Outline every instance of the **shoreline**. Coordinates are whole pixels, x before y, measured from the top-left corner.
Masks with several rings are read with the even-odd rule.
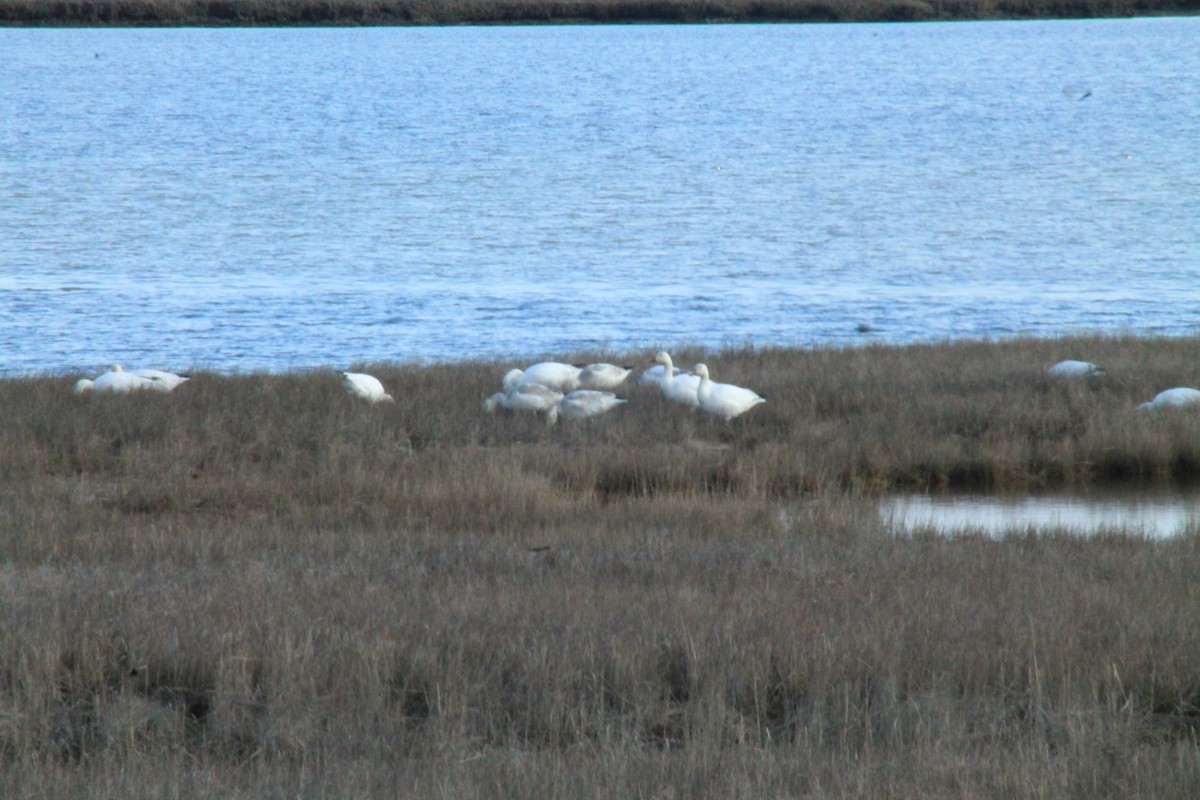
[[[466,452],[482,446],[500,454],[519,441],[550,444],[545,420],[483,413],[480,405],[497,390],[507,370],[545,359],[579,364],[609,362],[636,370],[618,394],[632,400],[622,413],[596,426],[608,445],[620,444],[634,461],[613,466],[611,475],[584,479],[598,493],[614,491],[608,484],[678,482],[703,492],[733,479],[727,459],[746,447],[755,462],[753,486],[772,495],[790,496],[832,487],[860,491],[936,488],[1026,490],[1196,479],[1200,474],[1200,431],[1191,430],[1192,412],[1146,414],[1138,409],[1168,388],[1199,386],[1200,338],[1078,337],[1043,339],[981,340],[849,348],[753,347],[709,348],[680,346],[669,349],[677,365],[710,364],[721,381],[750,387],[769,401],[726,427],[701,415],[672,413],[657,392],[635,380],[654,361],[652,351],[579,350],[558,354],[431,363],[357,360],[302,371],[225,373],[170,364],[126,363],[125,368],[167,368],[193,378],[168,397],[81,397],[71,392],[80,372],[0,379],[0,397],[33,432],[72,419],[104,419],[108,408],[122,417],[154,408],[183,426],[200,419],[212,431],[193,434],[202,440],[268,400],[295,405],[279,419],[264,418],[257,427],[267,431],[295,415],[314,414],[313,431],[329,428],[325,414],[346,414],[339,370],[374,374],[398,402],[381,414],[392,419],[402,449]],[[659,461],[664,449],[695,440],[717,444],[715,473],[683,476]],[[1064,360],[1086,360],[1102,366],[1104,375],[1063,381],[1047,374],[1048,366]],[[272,436],[288,442],[295,432]]]
[[[733,358],[737,360],[756,353],[791,359],[814,357],[841,359],[870,353],[889,353],[902,357],[914,353],[952,352],[963,349],[1001,351],[1024,347],[1069,351],[1111,347],[1120,348],[1133,344],[1141,348],[1177,347],[1200,342],[1200,334],[1157,335],[1114,332],[1083,332],[1052,335],[973,336],[927,340],[901,341],[863,340],[799,344],[780,343],[711,345],[687,340],[645,347],[596,346],[571,349],[437,357],[423,356],[378,358],[354,356],[344,361],[283,366],[223,367],[214,362],[183,363],[166,358],[147,358],[133,364],[119,356],[85,366],[64,366],[0,372],[0,384],[30,381],[72,380],[102,373],[114,365],[161,368],[184,374],[202,374],[212,379],[297,378],[361,369],[385,371],[503,369],[516,363],[558,361],[579,365],[600,361],[620,362],[640,369],[651,366],[656,350],[679,351],[710,359]]]
[[[625,2],[610,0],[556,3],[515,1],[490,3],[431,3],[426,0],[294,0],[278,4],[251,0],[101,0],[42,2],[35,0],[0,0],[0,27],[76,28],[85,27],[403,27],[668,24],[765,24],[887,22],[1012,21],[1063,19],[1116,19],[1200,15],[1200,0],[1107,2],[1096,0],[1063,0],[1059,2],[946,2],[942,0],[779,0],[772,2],[691,2],[684,0]]]

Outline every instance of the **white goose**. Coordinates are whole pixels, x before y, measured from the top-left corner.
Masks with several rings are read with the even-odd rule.
[[[594,363],[584,366],[578,376],[579,383],[582,388],[598,390],[608,390],[616,388],[624,382],[631,373],[631,369],[608,363]]]
[[[503,382],[503,387],[507,390],[517,383],[536,383],[558,391],[568,392],[578,388],[580,384],[579,376],[582,368],[568,364],[557,362],[541,362],[528,367],[523,370],[517,369],[510,370],[506,375]]]
[[[585,419],[603,414],[628,401],[609,392],[582,389],[570,392],[548,408],[547,413],[547,423],[553,426],[557,421],[560,415],[568,419]]]
[[[664,396],[668,399],[681,404],[692,406],[699,406],[698,391],[701,381],[698,376],[682,372],[677,374],[669,354],[661,350],[656,356],[655,360],[662,368],[661,374],[657,381]]]
[[[149,378],[158,382],[165,387],[165,391],[171,391],[190,379],[189,377],[180,375],[162,370],[142,368],[129,371],[129,374],[141,377]]]
[[[515,411],[531,411],[538,412],[546,410],[564,397],[562,393],[536,383],[516,383],[506,391],[494,394],[484,401],[483,408],[489,413],[493,413],[498,406]]]
[[[1082,378],[1092,376],[1101,376],[1105,374],[1104,370],[1093,363],[1079,360],[1065,360],[1048,367],[1047,374],[1055,378]]]
[[[660,364],[656,364],[643,371],[636,381],[640,385],[647,385],[660,386],[665,375],[665,367]],[[677,367],[673,367],[672,372],[673,376],[677,376],[683,374],[687,374],[685,370],[682,370]]]
[[[384,387],[380,381],[372,375],[362,373],[342,372],[342,381],[347,394],[361,398],[371,403],[386,402],[394,402],[394,398],[386,392]]]
[[[88,392],[123,393],[145,390],[165,393],[169,392],[179,383],[188,379],[169,373],[161,373],[155,370],[139,370],[127,373],[120,365],[113,365],[108,371],[93,379],[80,379],[74,386],[74,393],[79,394]],[[175,382],[140,373],[157,373],[175,378]]]
[[[1150,401],[1142,403],[1137,406],[1138,410],[1154,410],[1195,405],[1200,403],[1200,390],[1183,387],[1177,387],[1160,392]]]
[[[765,402],[765,399],[750,389],[730,384],[718,383],[711,380],[707,366],[701,362],[695,365],[694,370],[700,381],[697,394],[700,407],[708,412],[721,417],[727,422],[758,404]]]

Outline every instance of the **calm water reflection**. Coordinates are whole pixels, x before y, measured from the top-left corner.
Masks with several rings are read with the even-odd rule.
[[[1161,538],[1181,535],[1195,529],[1200,519],[1200,490],[1167,492],[1123,492],[1098,494],[1058,494],[1011,496],[991,495],[935,494],[900,495],[885,499],[879,508],[883,519],[895,531],[905,533],[931,528],[947,534],[978,530],[995,537],[1009,532],[1067,530],[1086,535],[1100,532],[1125,531]]]

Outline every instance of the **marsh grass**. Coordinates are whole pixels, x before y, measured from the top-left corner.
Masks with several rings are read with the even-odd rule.
[[[1196,13],[1200,8],[1193,0],[0,0],[0,25],[147,26],[244,25],[422,25],[571,23],[840,22],[1099,17]]]
[[[200,373],[172,395],[73,396],[71,375],[0,380],[0,787],[11,797],[71,796],[740,797],[1194,797],[1200,782],[1200,554],[1195,536],[1159,542],[1113,532],[1086,539],[1055,532],[897,538],[884,528],[873,505],[880,492],[941,486],[1017,490],[1107,482],[1194,481],[1200,468],[1200,413],[1138,415],[1133,406],[1167,386],[1200,384],[1200,340],[1083,338],[813,350],[774,348],[676,351],[679,363],[708,362],[716,379],[753,386],[769,401],[729,424],[666,403],[652,390],[628,388],[629,404],[600,419],[550,428],[539,418],[482,412],[507,363],[355,365],[380,377],[399,402],[370,407],[342,393],[336,372],[232,375]],[[1085,383],[1052,383],[1044,368],[1068,356],[1102,362],[1110,374]],[[564,358],[649,364],[652,353],[578,352]]]

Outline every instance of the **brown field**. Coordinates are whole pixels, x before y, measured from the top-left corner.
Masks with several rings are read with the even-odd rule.
[[[1200,0],[551,0],[301,0],[0,0],[0,25],[129,26],[318,25],[448,25],[473,24],[835,22],[1012,19],[1041,18],[1097,18],[1200,13]]]
[[[877,496],[894,488],[965,487],[1003,490],[1196,480],[1200,475],[1200,410],[1148,415],[1132,409],[1164,387],[1200,384],[1200,339],[1075,338],[848,349],[744,349],[675,351],[682,366],[703,358],[717,379],[755,387],[769,401],[729,424],[664,402],[653,389],[628,388],[629,403],[606,417],[548,427],[538,418],[481,412],[509,363],[357,364],[381,378],[398,403],[369,406],[344,394],[334,370],[280,375],[198,373],[172,395],[72,395],[73,375],[0,379],[0,794],[6,797],[813,798],[1196,798],[1200,782],[1200,537],[1158,541],[1115,533],[1089,538],[1015,531],[1002,538],[891,535],[875,512]],[[1109,374],[1087,382],[1053,383],[1043,371],[1063,357],[1101,362]],[[648,364],[653,353],[563,353],[564,358]]]

